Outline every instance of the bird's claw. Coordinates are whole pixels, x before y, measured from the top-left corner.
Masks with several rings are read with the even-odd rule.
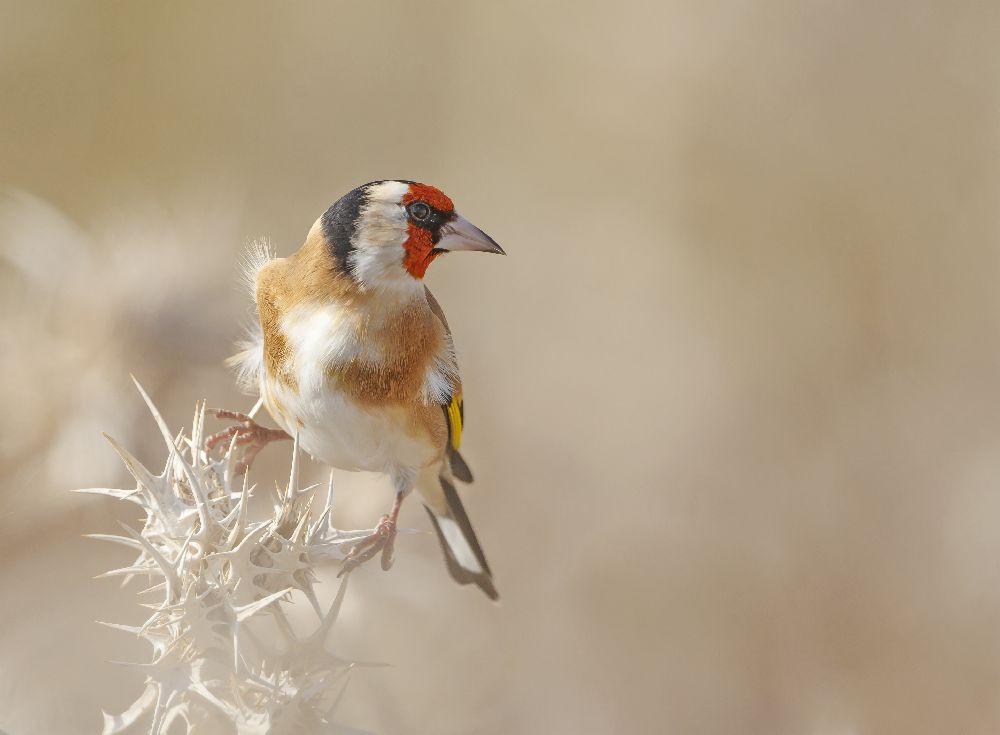
[[[220,446],[225,446],[235,438],[235,445],[243,448],[242,456],[236,466],[236,475],[242,475],[247,471],[258,453],[268,444],[273,441],[292,438],[284,431],[279,429],[270,429],[261,426],[251,417],[244,413],[220,409],[209,409],[208,413],[221,420],[236,421],[238,423],[208,437],[205,443],[207,450],[211,451]]]
[[[341,577],[382,552],[381,566],[384,571],[388,571],[391,567],[393,562],[392,556],[396,534],[396,522],[385,514],[380,520],[373,533],[357,542],[350,550],[344,560],[340,571],[337,576]]]

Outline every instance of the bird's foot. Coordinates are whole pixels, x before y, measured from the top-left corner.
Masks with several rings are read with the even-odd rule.
[[[348,573],[381,552],[381,568],[387,572],[391,567],[393,562],[392,557],[395,539],[397,532],[396,521],[388,515],[383,515],[372,534],[362,539],[353,546],[344,560],[338,577]]]
[[[220,446],[226,446],[235,437],[237,446],[243,448],[241,457],[236,466],[236,474],[241,475],[246,472],[259,452],[268,444],[274,441],[292,438],[287,432],[279,429],[270,429],[259,425],[248,414],[220,409],[209,409],[209,413],[224,421],[235,421],[239,423],[208,437],[204,443],[209,452]]]

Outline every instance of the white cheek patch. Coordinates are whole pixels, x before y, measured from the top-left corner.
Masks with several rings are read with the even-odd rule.
[[[371,188],[367,195],[367,202],[360,211],[359,227],[354,237],[355,250],[393,250],[397,248],[402,255],[402,248],[408,236],[406,210],[400,203],[408,187],[398,182],[385,182]]]
[[[378,183],[373,185],[368,188],[366,193],[369,201],[388,202],[400,202],[409,189],[409,184],[400,181],[391,180]]]
[[[349,257],[349,266],[356,281],[367,287],[393,292],[414,293],[422,288],[421,283],[407,272],[403,266],[405,251],[403,244],[406,238],[405,229],[399,243],[375,244],[369,240],[356,246]]]
[[[405,254],[404,245],[408,237],[407,214],[400,202],[408,190],[409,185],[396,181],[387,181],[371,186],[367,193],[368,203],[361,209],[358,227],[352,241],[353,249],[349,257],[348,264],[354,277],[362,286],[410,296],[421,289],[421,283],[407,272],[403,265]]]
[[[438,516],[437,520],[442,533],[457,562],[464,568],[475,574],[479,574],[484,571],[479,563],[473,550],[465,538],[457,523],[450,518]]]

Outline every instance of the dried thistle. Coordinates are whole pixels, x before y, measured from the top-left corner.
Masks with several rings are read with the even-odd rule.
[[[174,722],[183,721],[189,734],[206,733],[271,734],[360,732],[335,724],[332,718],[356,663],[330,653],[326,644],[342,604],[349,576],[345,576],[329,609],[323,610],[314,591],[316,563],[344,558],[343,547],[369,534],[371,530],[339,531],[331,525],[332,480],[320,505],[315,487],[299,488],[298,445],[294,447],[287,487],[276,491],[273,518],[256,522],[248,521],[248,502],[253,490],[245,476],[238,478],[233,444],[221,459],[213,458],[204,446],[205,404],[196,406],[191,436],[173,436],[144,389],[136,383],[162,434],[169,454],[164,471],[155,476],[115,440],[108,438],[138,484],[134,490],[94,488],[78,491],[104,495],[137,504],[147,515],[141,532],[122,524],[127,535],[91,535],[131,548],[139,554],[131,565],[104,573],[100,577],[148,578],[151,586],[139,593],[159,595],[149,618],[140,626],[103,623],[146,640],[154,650],[149,664],[130,664],[146,674],[146,690],[123,714],[104,716],[104,735],[140,731],[140,722],[149,721],[150,735],[166,733]],[[293,593],[306,597],[319,621],[306,637],[295,633],[283,607]]]

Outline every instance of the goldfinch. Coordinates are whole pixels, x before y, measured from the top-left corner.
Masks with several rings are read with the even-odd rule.
[[[451,332],[442,309],[422,280],[429,265],[444,253],[461,250],[505,254],[495,241],[456,212],[452,200],[436,187],[405,180],[382,180],[361,185],[335,202],[312,226],[302,247],[291,257],[277,259],[265,248],[249,258],[248,268],[260,326],[234,359],[242,381],[261,396],[264,405],[281,430],[265,429],[243,414],[218,410],[217,417],[241,422],[212,437],[215,444],[234,438],[245,448],[244,469],[267,442],[297,435],[301,447],[316,459],[337,468],[387,473],[395,491],[394,502],[373,533],[350,550],[341,574],[380,553],[383,570],[390,567],[401,501],[414,489],[419,492],[440,542],[450,574],[461,584],[475,583],[490,599],[498,599],[490,570],[455,487],[455,479],[470,483],[473,475],[459,453],[464,415],[462,388]]]

